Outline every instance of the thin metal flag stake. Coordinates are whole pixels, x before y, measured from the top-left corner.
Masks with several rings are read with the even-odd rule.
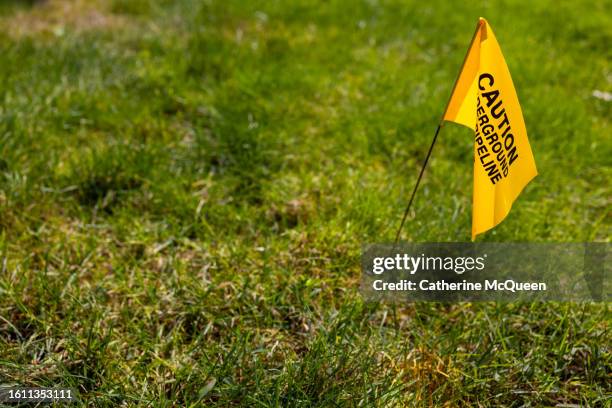
[[[410,209],[414,199],[422,177],[435,144],[440,130],[442,126],[442,122],[440,122],[437,128],[431,144],[422,166],[416,183],[407,206],[404,212],[402,220],[396,235],[395,242],[397,244],[399,240],[401,232]]]
[[[401,231],[404,225],[414,199],[426,166],[428,162],[437,139],[438,134],[443,124],[443,119],[451,100],[457,86],[458,81],[467,61],[469,53],[469,46],[468,51],[465,56],[458,74],[442,117],[439,123],[425,159],[422,166],[416,183],[407,206],[404,212],[402,220],[397,232],[395,240],[396,245],[399,241]],[[483,23],[483,21],[479,20],[472,38],[469,44],[471,45],[476,37],[478,31]]]

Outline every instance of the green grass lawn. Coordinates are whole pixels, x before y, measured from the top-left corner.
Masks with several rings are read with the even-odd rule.
[[[612,92],[610,2],[506,1],[480,2],[472,8],[453,2],[332,1],[316,2],[93,0],[3,1],[0,13],[0,383],[28,386],[63,386],[77,388],[83,405],[94,406],[450,406],[610,406],[612,366],[609,305],[557,303],[505,304],[368,304],[358,294],[362,244],[392,240],[479,16],[486,17],[494,29],[514,79],[540,175],[525,190],[502,225],[479,237],[478,241],[609,242],[611,233],[611,103],[592,92]],[[470,237],[473,131],[448,123],[442,130],[402,237],[406,241],[468,241]]]

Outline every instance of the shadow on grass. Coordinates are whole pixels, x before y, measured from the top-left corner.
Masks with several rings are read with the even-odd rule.
[[[0,16],[4,15],[8,15],[18,11],[31,8],[38,5],[44,4],[47,0],[2,0],[0,3]]]
[[[136,150],[121,146],[108,149],[101,152],[94,152],[88,157],[84,157],[73,164],[74,170],[70,178],[76,185],[75,194],[81,205],[91,207],[97,206],[104,211],[110,213],[115,205],[119,204],[126,193],[140,188],[152,167],[151,156]]]

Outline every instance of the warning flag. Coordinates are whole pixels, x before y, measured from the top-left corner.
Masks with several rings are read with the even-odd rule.
[[[480,18],[475,34],[454,87],[442,120],[454,122],[467,126],[475,131],[474,148],[474,165],[472,239],[500,223],[508,214],[514,201],[524,188],[537,174],[537,170],[528,139],[526,129],[517,95],[507,66],[499,45],[489,24],[485,19]]]

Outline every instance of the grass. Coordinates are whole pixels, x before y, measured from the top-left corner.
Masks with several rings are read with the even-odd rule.
[[[0,8],[0,98],[0,382],[28,386],[64,386],[77,388],[83,406],[564,406],[608,406],[611,400],[610,312],[608,304],[367,304],[359,297],[359,258],[362,243],[391,241],[479,16],[485,16],[495,29],[517,87],[540,175],[522,194],[505,222],[478,240],[497,241],[610,241],[610,102],[592,96],[593,91],[612,92],[609,47],[612,23],[605,2],[497,1],[459,7],[447,2],[280,2],[112,0],[4,2]],[[468,241],[470,236],[472,133],[450,123],[443,128],[402,239],[416,241]]]

